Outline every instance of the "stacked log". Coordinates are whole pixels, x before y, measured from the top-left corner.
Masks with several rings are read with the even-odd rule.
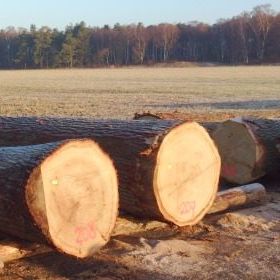
[[[280,168],[280,158],[277,149],[280,139],[280,120],[269,119],[236,118],[224,122],[218,126],[216,130],[211,135],[218,148],[222,161],[222,169],[221,176],[227,181],[231,183],[242,184],[246,184],[262,177],[267,174],[279,172]]]
[[[94,139],[111,157],[114,161],[119,174],[120,188],[120,209],[137,217],[154,218],[172,222],[180,226],[196,224],[206,214],[213,202],[217,191],[220,172],[220,159],[217,149],[205,129],[195,122],[180,122],[172,120],[163,120],[159,122],[151,121],[96,121],[84,119],[40,118],[0,118],[0,145],[21,145],[43,143],[67,139],[88,137]]]
[[[43,242],[47,241],[61,252],[81,258],[90,256],[108,242],[115,223],[118,212],[118,187],[116,171],[109,156],[92,140],[74,140],[38,145],[0,148],[0,227],[1,231],[20,238],[37,242]]]

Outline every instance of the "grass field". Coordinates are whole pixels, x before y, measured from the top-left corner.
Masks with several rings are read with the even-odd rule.
[[[90,116],[105,118],[129,118],[137,111],[204,111],[228,111],[232,109],[243,110],[274,110],[280,108],[280,66],[259,66],[255,67],[200,67],[178,68],[131,68],[109,69],[69,70],[40,70],[18,71],[0,71],[0,115],[47,115]]]

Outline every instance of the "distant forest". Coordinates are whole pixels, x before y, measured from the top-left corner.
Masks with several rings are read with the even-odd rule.
[[[116,24],[112,27],[106,25],[102,27],[89,27],[84,22],[68,26],[62,31],[44,26],[38,29],[33,24],[29,29],[9,27],[0,31],[0,69],[19,69],[81,67],[136,65],[149,65],[157,63],[165,63],[179,61],[204,62],[210,62],[222,64],[244,64],[273,63],[280,62],[280,14],[272,10],[270,5],[256,6],[251,12],[245,12],[233,18],[220,20],[212,25],[196,22],[174,24],[164,23],[156,25],[145,26],[141,23],[126,25]]]

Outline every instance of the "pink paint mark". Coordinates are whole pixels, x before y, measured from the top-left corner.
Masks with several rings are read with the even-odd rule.
[[[194,213],[196,206],[196,202],[194,201],[186,201],[182,203],[181,202],[179,209],[180,214],[183,215],[187,214],[191,212],[192,212],[192,215],[194,215]]]
[[[74,230],[74,231],[76,235],[76,243],[80,245],[81,247],[83,244],[83,243],[96,238],[96,227],[94,222],[91,222],[85,225],[77,226]]]
[[[237,175],[237,169],[235,165],[228,164],[224,164],[222,168],[222,172],[223,176],[229,177],[233,177]]]

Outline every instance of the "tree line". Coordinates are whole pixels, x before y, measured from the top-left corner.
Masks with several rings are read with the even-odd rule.
[[[101,27],[89,27],[83,22],[68,26],[62,31],[44,26],[38,29],[33,24],[29,29],[9,27],[0,31],[0,69],[28,69],[39,68],[80,67],[135,65],[180,61],[207,62],[226,64],[248,64],[280,62],[280,14],[272,10],[270,5],[256,6],[251,12],[245,12],[230,19],[220,20],[213,25],[197,22],[191,22],[187,24],[172,24],[164,23],[156,25],[145,26],[141,23],[126,25],[115,24],[112,28],[108,25]]]

